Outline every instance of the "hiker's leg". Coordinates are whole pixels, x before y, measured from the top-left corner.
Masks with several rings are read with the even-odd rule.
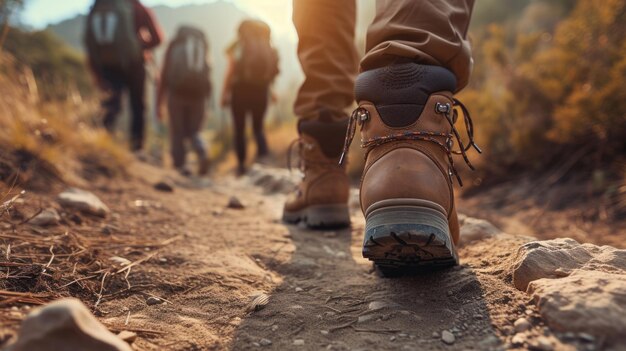
[[[316,119],[322,111],[327,111],[335,119],[345,118],[347,109],[353,104],[353,94],[354,80],[358,66],[358,57],[354,43],[356,14],[356,5],[355,0],[294,0],[294,7],[293,20],[299,36],[298,53],[301,65],[305,75],[305,80],[299,91],[295,105],[295,113],[299,118]]]
[[[248,103],[247,98],[241,87],[233,87],[233,95],[231,105],[233,120],[233,132],[235,144],[235,150],[240,170],[241,170],[245,167],[246,157],[246,121],[248,110]]]
[[[124,87],[124,83],[119,74],[111,70],[103,70],[103,79],[105,82],[105,92],[106,96],[102,101],[101,105],[104,111],[103,122],[104,127],[106,128],[108,132],[113,133],[115,129],[115,124],[121,111],[123,87]]]
[[[205,99],[194,99],[189,101],[189,119],[187,135],[193,149],[197,156],[198,170],[199,175],[203,175],[208,172],[209,164],[209,159],[206,144],[202,138],[201,133],[202,127],[204,123],[205,113]]]
[[[267,155],[269,151],[264,129],[264,124],[267,111],[268,101],[268,90],[264,88],[256,92],[256,97],[254,100],[254,106],[252,106],[252,116],[253,132],[257,146],[257,156],[262,157]]]
[[[170,149],[174,167],[180,170],[185,166],[185,158],[186,154],[184,142],[184,124],[185,116],[184,105],[179,97],[170,96],[168,100],[169,123],[170,137]]]
[[[361,64],[362,72],[356,80],[355,93],[359,106],[357,112],[359,129],[366,148],[366,161],[361,183],[360,200],[366,221],[363,254],[384,270],[419,266],[440,267],[458,264],[458,257],[455,246],[459,239],[459,227],[453,192],[453,182],[457,174],[450,158],[453,144],[465,150],[465,145],[459,146],[458,133],[452,120],[454,106],[461,104],[452,95],[467,84],[471,67],[470,47],[466,35],[474,0],[378,0],[376,17],[368,32],[367,53]],[[459,109],[468,121],[469,116],[462,104]]]
[[[135,151],[143,149],[145,136],[145,92],[146,70],[144,64],[142,63],[135,66],[129,74],[129,91],[132,114],[131,123],[131,148]]]
[[[467,36],[474,0],[442,0],[438,1],[422,0],[377,0],[376,7],[376,16],[368,31],[366,49],[367,53],[361,63],[361,70],[364,71],[387,66],[394,63],[411,62],[427,65],[433,65],[443,67],[453,72],[457,80],[456,92],[460,90],[467,85],[473,63],[471,55],[471,48]]]
[[[300,158],[303,163],[305,177],[294,192],[290,195],[285,204],[283,219],[291,223],[304,222],[310,227],[336,227],[348,225],[351,221],[347,204],[349,196],[349,181],[344,167],[339,166],[339,159],[343,144],[347,122],[348,109],[353,103],[354,78],[357,72],[358,62],[354,41],[356,16],[356,0],[294,0],[294,21],[299,37],[298,54],[306,78],[299,92],[295,106],[296,115],[300,118],[298,129],[300,137]]]

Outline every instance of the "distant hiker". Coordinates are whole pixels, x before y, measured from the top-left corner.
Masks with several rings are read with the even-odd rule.
[[[102,105],[104,112],[104,125],[111,133],[114,129],[116,120],[121,110],[121,102],[123,91],[128,90],[132,112],[131,125],[131,150],[140,151],[143,147],[145,132],[145,88],[146,70],[144,64],[150,57],[149,51],[159,45],[163,40],[162,32],[150,10],[145,7],[137,0],[96,0],[87,18],[85,41],[90,65],[99,86],[108,96],[103,100]]]
[[[268,147],[264,131],[264,121],[270,95],[270,86],[279,72],[277,51],[271,45],[271,28],[265,23],[258,20],[246,20],[241,23],[238,32],[238,39],[227,50],[229,65],[224,84],[222,99],[222,107],[231,106],[234,123],[235,148],[238,160],[238,175],[245,174],[246,150],[246,121],[248,113],[252,115],[253,132],[257,145],[257,157],[261,158],[268,155]]]
[[[201,30],[187,26],[182,26],[167,50],[158,93],[157,109],[159,118],[161,119],[160,111],[164,97],[168,97],[169,126],[170,132],[171,153],[175,168],[185,175],[191,174],[185,166],[186,153],[185,142],[189,141],[198,158],[198,175],[205,175],[209,169],[209,160],[205,143],[201,138],[200,133],[205,117],[205,109],[207,101],[211,94],[210,67],[208,61],[208,42],[205,35]]]

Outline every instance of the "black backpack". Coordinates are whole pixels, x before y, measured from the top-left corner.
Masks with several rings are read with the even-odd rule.
[[[235,50],[236,67],[235,76],[235,81],[256,85],[269,85],[279,73],[278,62],[278,54],[271,44],[271,31],[268,25],[261,21],[255,20],[246,20],[240,25],[239,32],[239,40]]]
[[[211,90],[210,77],[210,69],[207,58],[208,52],[208,42],[205,35],[201,30],[188,26],[184,26],[179,29],[176,37],[170,45],[167,58],[168,62],[167,71],[163,73],[167,75],[168,89],[176,95],[194,97],[204,97],[209,95]]]
[[[99,67],[127,69],[134,63],[141,62],[143,53],[139,39],[136,32],[134,4],[128,0],[97,0],[91,10],[87,18],[85,39],[88,53],[94,63]]]

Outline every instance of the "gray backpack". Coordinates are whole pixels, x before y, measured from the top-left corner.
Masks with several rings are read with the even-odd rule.
[[[133,64],[141,62],[143,54],[140,41],[136,32],[134,4],[131,0],[97,0],[87,17],[86,32],[86,44],[88,53],[95,64],[100,67],[127,69]]]
[[[201,30],[189,26],[185,26],[180,28],[176,37],[170,45],[167,58],[168,62],[167,75],[168,88],[173,94],[190,97],[205,97],[209,95],[211,90],[210,79],[210,70],[207,59],[208,49],[208,42],[205,35]]]

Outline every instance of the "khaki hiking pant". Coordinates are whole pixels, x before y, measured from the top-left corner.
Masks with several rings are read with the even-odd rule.
[[[360,64],[362,72],[396,63],[411,62],[445,67],[455,74],[458,82],[457,92],[467,85],[473,62],[467,34],[474,0],[376,0],[376,16],[367,33],[366,52]],[[295,115],[305,119],[316,119],[321,110],[328,110],[334,118],[344,118],[353,102],[354,81],[358,67],[358,56],[355,45],[356,0],[294,0],[294,11],[293,18],[299,37],[298,54],[306,77],[298,95],[295,106]]]
[[[196,98],[178,97],[171,93],[168,100],[169,123],[171,150],[171,154],[175,168],[181,169],[185,166],[187,149],[185,145],[188,141],[197,155],[198,160],[204,160],[207,156],[206,144],[202,139],[200,133],[205,117],[205,98]]]

